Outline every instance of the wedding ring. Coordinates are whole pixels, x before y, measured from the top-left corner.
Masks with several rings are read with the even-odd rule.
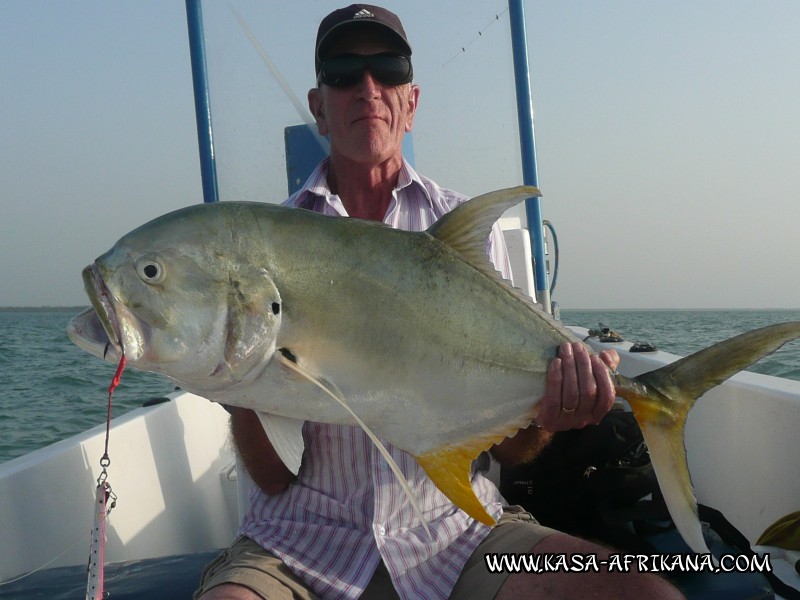
[[[564,413],[574,413],[577,409],[577,407],[572,409],[567,409],[563,407],[562,406],[561,411]]]

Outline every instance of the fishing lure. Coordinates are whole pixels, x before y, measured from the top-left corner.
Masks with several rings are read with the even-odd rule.
[[[91,540],[86,593],[86,600],[104,600],[104,556],[106,520],[111,511],[116,505],[117,498],[107,480],[107,469],[110,464],[108,453],[112,402],[113,393],[119,385],[126,361],[125,355],[123,354],[108,390],[105,448],[104,453],[100,460],[102,470],[97,482],[94,505],[94,519]]]

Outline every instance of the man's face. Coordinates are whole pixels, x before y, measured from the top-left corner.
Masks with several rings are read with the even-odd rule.
[[[360,164],[378,165],[391,158],[399,158],[402,154],[402,139],[405,132],[411,131],[419,94],[419,87],[411,84],[392,86],[379,83],[367,69],[361,81],[354,86],[343,88],[336,88],[324,85],[309,91],[309,106],[316,119],[320,135],[330,135],[332,154],[338,154]],[[338,40],[329,52],[330,56],[349,53],[366,55],[387,52],[397,52],[396,48],[379,37],[371,35],[360,35],[357,40]]]

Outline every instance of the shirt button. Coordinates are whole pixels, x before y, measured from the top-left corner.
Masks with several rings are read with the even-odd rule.
[[[386,530],[385,526],[382,526],[382,525],[378,527],[378,531],[379,535],[383,536],[386,535]]]

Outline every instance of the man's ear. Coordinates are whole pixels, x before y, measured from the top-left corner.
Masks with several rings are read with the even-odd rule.
[[[322,92],[319,88],[313,88],[309,90],[307,97],[309,109],[317,124],[318,131],[321,136],[325,136],[329,133],[328,129],[328,125],[325,117],[323,105]]]
[[[405,124],[405,132],[409,132],[412,131],[414,118],[418,104],[421,91],[419,86],[412,84],[409,92],[409,96],[407,101],[408,105],[408,117]]]

